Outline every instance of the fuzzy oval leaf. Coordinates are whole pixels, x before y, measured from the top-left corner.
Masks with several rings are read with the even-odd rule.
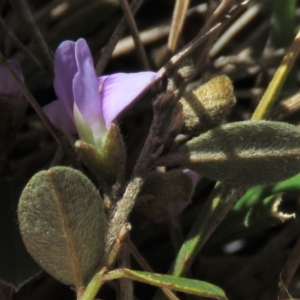
[[[203,281],[173,276],[140,271],[136,271],[127,269],[121,269],[124,273],[124,277],[129,278],[133,280],[143,282],[152,285],[173,290],[195,295],[215,299],[227,299],[224,291],[220,288],[212,284]]]
[[[179,165],[188,168],[212,179],[233,184],[244,184],[255,185],[275,183],[300,173],[300,129],[296,126],[280,122],[266,121],[243,121],[245,122],[230,123],[211,130],[189,141],[175,152],[160,161],[160,164],[169,165]]]
[[[73,284],[85,282],[92,274],[99,265],[103,252],[106,227],[106,221],[103,209],[103,202],[97,190],[89,179],[80,172],[68,167],[56,167],[37,173],[29,182],[22,193],[18,208],[18,217],[23,240],[28,251],[43,268],[54,277],[66,284]]]

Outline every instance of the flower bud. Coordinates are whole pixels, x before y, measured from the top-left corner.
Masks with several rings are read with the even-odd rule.
[[[124,177],[124,173],[126,158],[126,151],[122,136],[117,125],[112,123],[109,128],[104,141],[103,147],[99,150],[91,145],[80,140],[75,143],[75,147],[77,148],[77,152],[80,158],[89,169],[97,178],[100,185],[104,191],[109,193],[112,186],[114,184],[120,179]]]

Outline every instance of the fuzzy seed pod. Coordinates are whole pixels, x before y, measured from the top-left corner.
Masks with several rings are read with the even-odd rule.
[[[230,80],[227,76],[223,75],[212,79],[205,84],[194,90],[185,94],[183,98],[180,99],[183,109],[184,123],[181,133],[186,134],[197,135],[217,126],[220,125],[230,109],[235,103],[235,97],[233,93],[233,87]]]
[[[68,167],[54,167],[47,171],[42,171],[34,175],[22,192],[18,208],[18,217],[23,240],[28,251],[41,266],[47,272],[57,279],[66,284],[74,285],[78,281],[82,283],[87,281],[100,264],[103,253],[106,230],[106,219],[103,209],[103,202],[97,190],[90,180],[80,172]]]

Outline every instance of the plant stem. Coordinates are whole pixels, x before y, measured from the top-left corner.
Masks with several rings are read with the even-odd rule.
[[[99,290],[104,283],[103,273],[104,275],[107,270],[106,268],[105,268],[103,268],[100,272],[93,276],[93,277],[87,286],[82,296],[77,298],[79,300],[94,300]]]
[[[300,30],[299,30],[292,44],[285,55],[281,63],[263,96],[253,115],[252,116],[251,120],[258,120],[265,119],[268,115],[282,87],[284,82],[296,59],[299,53],[300,49]]]

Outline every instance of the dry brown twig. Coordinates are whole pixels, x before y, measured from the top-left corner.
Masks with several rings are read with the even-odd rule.
[[[16,12],[23,20],[32,38],[32,39],[36,44],[42,54],[41,57],[42,63],[46,70],[52,74],[54,74],[54,66],[53,55],[47,45],[38,27],[35,22],[34,18],[30,10],[26,1],[27,0],[10,0],[10,1]]]
[[[129,5],[127,1],[128,0],[120,0],[120,3],[122,7],[123,11],[124,17],[126,20],[131,33],[132,37],[134,41],[137,53],[142,63],[144,70],[150,70],[150,65],[147,56],[146,52],[142,43],[141,40],[137,26],[132,13]]]
[[[180,35],[181,35],[186,17],[186,16],[190,2],[190,0],[177,0],[174,8],[170,30],[168,41],[168,50],[173,54],[177,51],[179,44]]]
[[[126,28],[126,21],[124,17],[123,17],[115,29],[110,39],[104,48],[101,53],[101,56],[96,65],[96,72],[99,77],[103,72],[107,64],[110,59],[113,52],[117,44],[117,43],[123,34]],[[143,0],[133,0],[130,6],[130,11],[131,9],[132,14],[135,14],[143,3]]]

